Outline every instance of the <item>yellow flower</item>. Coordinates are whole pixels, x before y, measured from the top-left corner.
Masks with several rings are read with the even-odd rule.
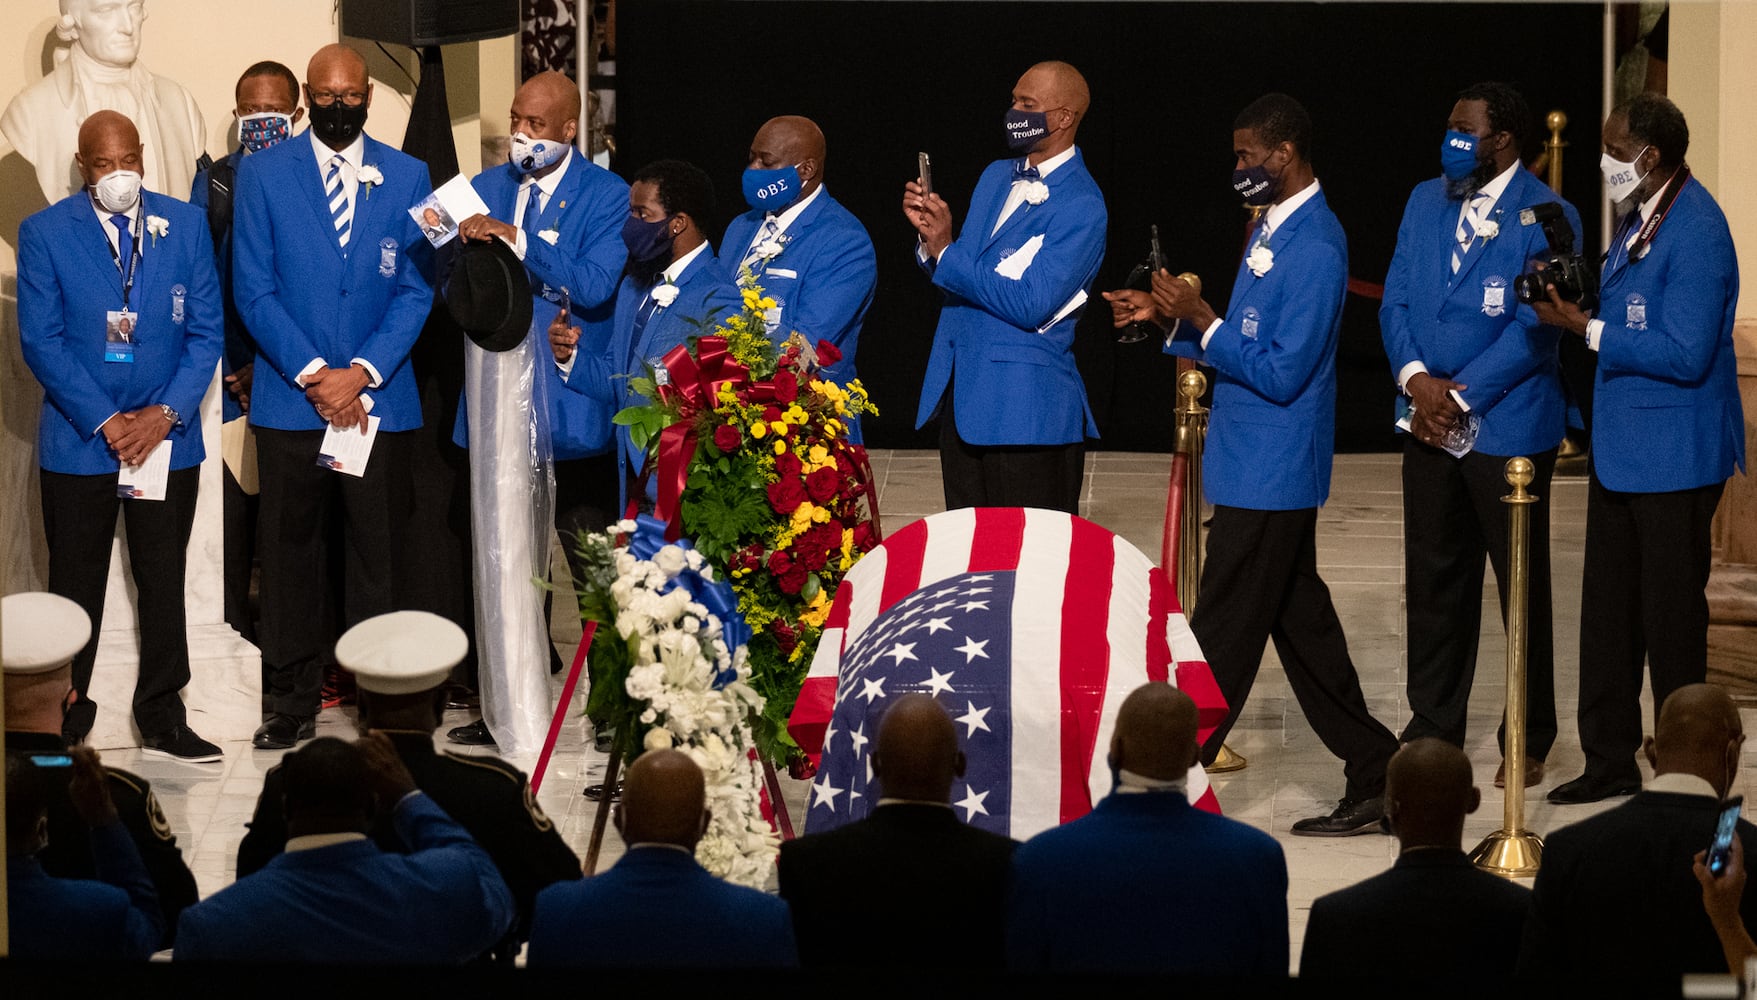
[[[826,622],[830,609],[827,589],[820,589],[816,595],[800,613],[798,619],[801,624],[816,627],[820,627]]]
[[[788,423],[798,425],[804,425],[807,421],[807,416],[804,410],[796,403],[790,405],[783,415],[783,420]]]
[[[750,433],[753,438],[760,439],[768,433],[768,429],[766,423],[760,420],[752,423],[750,429]]]
[[[811,516],[811,520],[818,523],[824,523],[830,520],[831,513],[827,507],[814,507]]]
[[[796,536],[803,531],[814,521],[818,522],[827,521],[829,516],[828,510],[816,506],[808,500],[803,502],[791,514],[791,529]]]
[[[783,421],[771,421],[770,426],[773,432],[777,435],[784,436],[787,432],[787,424]]]
[[[774,441],[774,451],[777,456],[783,454],[786,450],[786,442],[780,438]]]
[[[808,454],[808,460],[812,465],[821,466],[830,461],[828,449],[822,445],[812,445]]]

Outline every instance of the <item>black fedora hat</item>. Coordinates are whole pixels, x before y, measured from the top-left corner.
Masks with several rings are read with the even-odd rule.
[[[533,315],[531,287],[524,265],[502,240],[497,238],[482,242],[462,243],[444,290],[444,297],[452,318],[479,347],[492,352],[506,351],[518,345],[527,336]]]

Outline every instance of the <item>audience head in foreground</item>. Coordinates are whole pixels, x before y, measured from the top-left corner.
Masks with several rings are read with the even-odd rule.
[[[1481,797],[1464,751],[1440,738],[1421,738],[1402,747],[1391,760],[1387,772],[1386,816],[1402,847],[1393,869],[1315,901],[1308,923],[1300,963],[1301,978],[1381,979],[1400,983],[1502,983],[1512,978],[1530,893],[1523,887],[1474,867],[1461,849],[1465,817],[1478,809]],[[1370,961],[1363,961],[1363,942],[1372,941]]]
[[[615,822],[628,850],[614,866],[595,877],[552,885],[538,893],[527,955],[529,967],[720,968],[796,966],[798,962],[786,903],[757,890],[731,884],[714,877],[695,860],[694,850],[709,822],[703,773],[686,752],[668,749],[646,751],[629,768]]]
[[[1109,759],[1117,774],[1116,790],[1085,816],[1032,838],[1016,851],[1007,943],[1009,965],[1017,971],[1285,976],[1288,970],[1287,877],[1283,850],[1270,836],[1244,824],[1194,808],[1186,799],[1185,776],[1196,757],[1197,709],[1189,696],[1164,683],[1147,683],[1130,694],[1118,711]]]

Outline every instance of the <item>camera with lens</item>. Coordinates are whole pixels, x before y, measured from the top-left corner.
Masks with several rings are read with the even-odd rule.
[[[1541,225],[1549,246],[1550,256],[1542,262],[1541,268],[1515,278],[1513,283],[1517,300],[1526,304],[1547,300],[1546,286],[1553,285],[1561,299],[1577,303],[1583,309],[1590,310],[1596,306],[1598,298],[1598,276],[1595,264],[1582,254],[1574,252],[1574,234],[1561,205],[1555,202],[1547,202],[1520,211],[1519,216],[1522,226]]]

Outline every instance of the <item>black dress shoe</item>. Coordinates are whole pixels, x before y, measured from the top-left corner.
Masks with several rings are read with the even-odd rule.
[[[223,753],[218,746],[203,739],[186,725],[178,725],[169,730],[143,738],[142,751],[144,755],[178,760],[189,763],[209,763],[223,761]]]
[[[299,716],[283,713],[272,713],[254,733],[253,746],[259,749],[284,749],[293,747],[298,743],[313,738],[315,734],[315,716]]]
[[[1336,809],[1326,815],[1299,820],[1292,825],[1292,834],[1302,836],[1329,837],[1343,837],[1371,833],[1385,833],[1380,821],[1384,817],[1383,797],[1375,797],[1362,800],[1341,799]]]
[[[1638,792],[1641,786],[1638,777],[1602,777],[1587,773],[1548,792],[1548,801],[1557,804],[1582,804],[1595,802],[1617,796],[1628,795]]]
[[[480,719],[473,723],[453,728],[447,733],[447,737],[450,742],[468,746],[494,746],[495,742],[486,725],[485,720]]]
[[[81,696],[69,707],[63,716],[61,733],[63,742],[69,746],[74,746],[83,742],[94,725],[97,707],[95,703]]]

